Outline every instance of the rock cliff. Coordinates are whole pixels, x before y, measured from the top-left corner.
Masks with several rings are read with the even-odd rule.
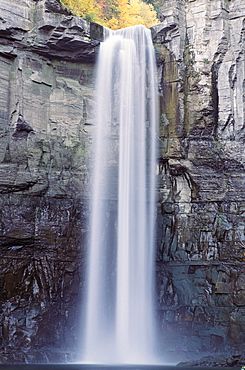
[[[245,181],[244,128],[245,65],[244,60],[245,45],[244,41],[245,5],[243,1],[207,0],[183,1],[164,1],[162,9],[162,23],[155,27],[154,34],[159,64],[159,75],[162,111],[160,133],[160,164],[159,187],[157,268],[159,324],[164,333],[162,347],[167,347],[170,353],[177,352],[182,359],[189,352],[194,357],[206,352],[238,351],[243,349],[245,327],[244,319],[245,305],[244,274],[245,247],[244,188]]]
[[[72,16],[58,1],[10,1],[0,0],[0,7],[0,172],[0,248],[1,258],[0,287],[1,295],[0,334],[1,362],[46,361],[66,361],[66,352],[71,353],[74,349],[83,283],[81,269],[83,258],[82,240],[85,234],[85,221],[87,182],[86,155],[89,142],[88,134],[92,121],[94,63],[98,46],[103,33],[102,27]]]
[[[90,132],[93,128],[93,85],[94,67],[98,46],[103,36],[103,27],[73,16],[56,0],[0,0],[0,237],[0,307],[0,362],[62,362],[74,359],[75,345],[78,332],[77,322],[82,298],[84,259],[83,241],[86,236],[87,197],[89,190],[89,176],[86,163],[89,155]],[[158,65],[160,108],[157,243],[157,304],[160,333],[159,352],[164,353],[166,360],[180,361],[200,356],[205,353],[229,352],[242,350],[245,337],[245,289],[244,254],[245,250],[244,139],[245,128],[244,98],[245,74],[244,55],[245,5],[243,0],[164,0],[162,7],[161,23],[152,29]]]

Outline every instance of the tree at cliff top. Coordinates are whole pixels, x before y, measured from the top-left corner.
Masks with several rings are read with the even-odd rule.
[[[94,20],[95,16],[96,18],[97,9],[95,5],[95,1],[93,0],[61,0],[64,5],[72,11],[75,15],[85,18],[89,20]]]
[[[112,29],[118,29],[139,24],[142,24],[147,27],[151,27],[159,22],[157,18],[156,13],[152,4],[147,4],[141,0],[61,0],[65,5],[72,10],[74,14],[95,22]]]

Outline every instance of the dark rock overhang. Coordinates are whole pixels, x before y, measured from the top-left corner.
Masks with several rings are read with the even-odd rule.
[[[11,57],[15,57],[18,50],[22,50],[34,52],[38,54],[47,56],[50,58],[56,58],[76,62],[94,63],[97,53],[98,46],[103,38],[103,27],[99,25],[75,16],[61,4],[59,0],[55,0],[37,1],[31,0],[21,4],[23,9],[22,14],[11,14],[10,18],[8,9],[1,9],[0,36],[0,54]],[[29,3],[34,3],[31,7]]]

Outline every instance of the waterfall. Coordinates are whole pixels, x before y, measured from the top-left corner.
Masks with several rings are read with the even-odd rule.
[[[88,262],[86,308],[84,324],[83,361],[90,363],[113,363],[138,364],[154,362],[154,310],[153,306],[154,292],[154,252],[155,188],[157,113],[155,54],[149,30],[142,26],[135,26],[116,31],[111,31],[106,39],[101,45],[98,59],[96,83],[96,117],[94,131],[95,136],[93,149],[94,157],[92,173],[93,185],[91,191],[91,214],[88,247]]]

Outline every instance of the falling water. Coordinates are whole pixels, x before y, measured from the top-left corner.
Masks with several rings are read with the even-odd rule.
[[[153,275],[154,247],[155,176],[156,154],[156,137],[157,125],[155,56],[151,38],[151,31],[142,26],[136,26],[112,32],[101,45],[98,62],[97,75],[96,123],[95,127],[93,179],[89,244],[88,249],[88,274],[84,337],[84,361],[91,363],[113,363],[138,364],[154,362]]]

